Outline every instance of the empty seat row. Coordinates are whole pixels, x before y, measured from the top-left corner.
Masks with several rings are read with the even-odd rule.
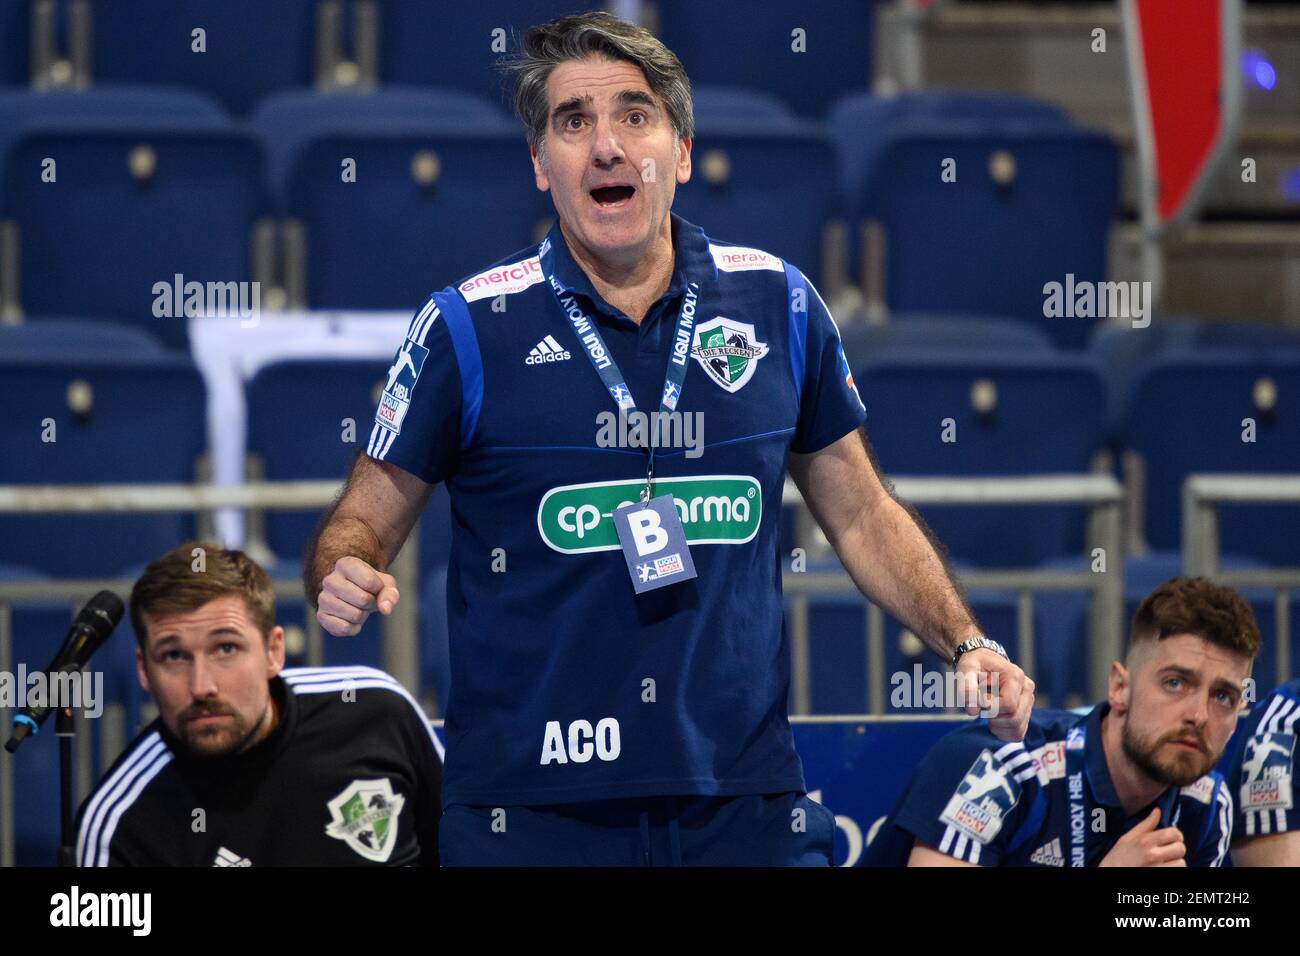
[[[526,28],[574,11],[574,5],[552,0],[495,0],[490,4],[437,4],[422,0],[227,0],[215,4],[204,0],[91,0],[76,4],[60,0],[3,0],[0,4],[0,84],[75,84],[119,82],[179,85],[207,92],[236,114],[246,114],[265,96],[290,88],[354,88],[385,84],[455,86],[481,95],[500,92],[499,61],[517,51]],[[795,8],[754,16],[747,0],[715,0],[710,4],[655,3],[655,24],[664,42],[677,54],[694,83],[745,83],[780,97],[801,113],[821,118],[838,95],[870,84],[875,0],[810,0]]]
[[[920,348],[899,334],[891,346],[869,346],[869,339],[849,337],[844,346],[868,412],[868,433],[887,475],[1006,476],[1089,472],[1109,450],[1115,475],[1125,457],[1142,461],[1144,532],[1151,549],[1163,552],[1179,548],[1182,479],[1195,472],[1300,473],[1300,418],[1291,411],[1300,399],[1300,348],[1258,356],[1220,350],[1174,351],[1154,357],[1133,374],[1119,434],[1109,432],[1106,379],[1092,358],[1009,346],[1015,325],[1002,325],[1003,345]],[[9,413],[1,423],[8,453],[0,461],[0,484],[190,481],[208,441],[203,379],[186,359],[137,355],[112,360],[101,343],[97,357],[70,343],[61,355],[47,343],[32,350],[7,347],[27,329],[38,339],[41,325],[0,331],[0,397]],[[247,444],[259,477],[276,480],[340,478],[366,439],[386,370],[385,362],[297,359],[264,366],[247,386]],[[1,519],[0,563],[32,563],[48,573],[88,575],[148,559],[193,531],[190,521],[176,516],[95,516],[66,521],[11,516]],[[955,558],[984,566],[1027,566],[1084,551],[1084,507],[922,507],[922,512]],[[1220,534],[1225,552],[1283,565],[1295,560],[1287,505],[1224,507]],[[265,521],[270,548],[285,561],[300,559],[314,517],[271,513]],[[422,549],[425,568],[445,562],[450,520],[442,508],[423,526]],[[917,317],[897,325],[922,330],[936,320]],[[104,549],[78,546],[88,535]]]
[[[496,106],[465,93],[405,90],[343,96],[287,94],[263,104],[247,124],[233,125],[190,94],[102,90],[81,94],[0,94],[0,216],[12,222],[20,270],[17,289],[0,290],[11,311],[108,315],[153,324],[170,344],[184,343],[183,320],[157,322],[155,283],[180,275],[203,282],[259,282],[267,291],[285,289],[290,304],[317,308],[409,309],[434,289],[538,240],[554,211],[548,196],[538,191],[518,130]],[[1117,160],[1110,140],[1045,119],[1043,129],[981,121],[893,126],[896,111],[881,111],[881,126],[838,124],[834,137],[754,90],[702,89],[693,180],[677,190],[674,210],[719,239],[773,251],[821,279],[827,224],[847,216],[854,237],[858,216],[874,217],[884,230],[884,298],[895,310],[965,310],[1032,321],[1061,344],[1081,345],[1095,318],[1061,322],[1046,318],[1045,283],[1100,281],[1105,275],[1106,231],[1116,212]],[[888,136],[890,144],[865,174],[836,172],[865,145]],[[923,97],[913,105],[922,117],[952,114],[956,100],[941,108]],[[976,98],[975,115],[997,114],[990,97]],[[1032,115],[1022,103],[1011,102],[1010,116]],[[872,197],[841,194],[849,182]]]

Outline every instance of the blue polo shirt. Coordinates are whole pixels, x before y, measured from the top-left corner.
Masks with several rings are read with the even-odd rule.
[[[540,246],[521,250],[431,296],[414,318],[388,377],[367,452],[429,482],[447,482],[453,527],[448,585],[451,685],[446,706],[444,804],[549,804],[633,796],[747,794],[806,789],[787,718],[789,651],[784,628],[778,530],[787,454],[816,452],[857,429],[866,419],[831,316],[811,283],[792,265],[763,251],[710,240],[699,228],[673,215],[671,225],[675,257],[670,287],[638,325],[602,299],[570,254],[557,224]],[[602,414],[618,411],[560,303],[568,298],[591,317],[642,412],[657,411],[687,283],[697,283],[687,371],[676,412],[702,417],[702,455],[683,447],[659,448],[655,458],[655,495],[672,493],[694,560],[698,578],[636,596],[617,539],[611,514],[621,503],[635,501],[646,477],[646,451],[599,441]]]
[[[1252,710],[1228,768],[1228,781],[1233,789],[1237,810],[1233,836],[1260,836],[1293,831],[1300,828],[1300,811],[1295,800],[1294,786],[1297,724],[1300,719],[1300,678],[1279,687]]]
[[[1184,833],[1187,866],[1222,866],[1231,834],[1232,802],[1225,779],[1214,770],[1187,787],[1167,789],[1155,802],[1131,816],[1125,815],[1108,770],[1102,742],[1101,723],[1110,705],[1104,701],[1086,715],[1050,710],[1034,711],[1023,741],[1008,743],[994,736],[982,720],[943,737],[927,755],[866,852],[863,866],[906,866],[914,840],[964,862],[986,866],[1097,866],[1123,835],[1148,816],[1153,806],[1160,807],[1161,827],[1176,826]]]

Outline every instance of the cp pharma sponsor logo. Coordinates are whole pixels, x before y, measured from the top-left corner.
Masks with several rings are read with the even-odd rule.
[[[671,494],[688,542],[692,544],[740,544],[753,540],[761,523],[762,503],[761,485],[754,477],[740,475],[708,475],[655,479],[654,495]],[[612,515],[622,505],[638,502],[645,479],[631,479],[621,481],[588,483],[558,487],[547,491],[539,504],[537,520],[541,538],[553,550],[568,554],[615,550],[620,549]]]

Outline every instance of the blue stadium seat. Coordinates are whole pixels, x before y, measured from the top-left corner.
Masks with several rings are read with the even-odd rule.
[[[503,82],[495,67],[501,56],[518,51],[520,38],[529,27],[575,11],[575,5],[557,0],[500,0],[491,4],[430,4],[422,0],[379,0],[380,34],[379,72],[382,83],[453,86],[480,94],[499,95]]]
[[[1182,480],[1195,473],[1300,474],[1300,421],[1295,408],[1300,396],[1300,353],[1279,353],[1266,358],[1257,351],[1224,350],[1171,353],[1150,363],[1137,377],[1128,401],[1125,446],[1141,454],[1144,461],[1146,541],[1158,552],[1181,548]],[[1219,530],[1221,551],[1286,565],[1298,563],[1294,529],[1300,505],[1220,505]],[[1243,441],[1246,418],[1254,421],[1254,441]]]
[[[673,211],[701,226],[711,237],[734,244],[758,248],[794,263],[816,283],[823,283],[821,270],[824,227],[836,211],[831,152],[822,125],[780,117],[749,121],[702,118],[697,122],[697,135],[692,147],[692,179],[677,188]]]
[[[59,773],[59,751],[51,717],[42,731],[34,738],[29,738],[15,755],[4,754],[0,759],[10,760],[14,775],[15,861],[18,866],[57,866],[60,834]],[[4,729],[7,739],[9,729],[7,725]]]
[[[19,224],[22,269],[21,300],[26,314],[70,314],[110,316],[146,325],[168,345],[183,346],[187,340],[184,316],[156,317],[158,301],[171,302],[174,277],[181,274],[185,282],[226,283],[251,281],[250,244],[254,223],[268,211],[260,149],[251,137],[223,131],[173,133],[121,125],[109,133],[68,123],[60,133],[32,132],[12,147],[4,173],[7,215]],[[46,157],[56,160],[57,183],[41,182],[40,174]],[[154,291],[158,282],[166,285],[165,301]]]
[[[0,0],[0,86],[13,86],[25,84],[29,81],[30,0]]]
[[[813,594],[809,599],[810,667],[811,710],[817,714],[857,714],[869,711],[867,651],[867,615],[864,597],[855,593]],[[900,673],[911,679],[915,665],[920,664],[924,672],[946,672],[949,665],[913,638],[905,638],[903,625],[886,613],[884,623],[885,712],[890,713],[916,713],[910,700],[900,704],[890,698],[897,685],[890,678]],[[1014,655],[1016,636],[1016,595],[1004,592],[972,591],[967,596],[984,631],[1009,647]],[[808,563],[808,572],[842,570],[839,561],[833,559]],[[790,613],[792,595],[786,591],[787,634],[791,633]]]
[[[23,361],[0,357],[0,448],[0,484],[45,485],[193,481],[196,460],[206,446],[205,387],[194,365],[178,357],[101,360],[72,358]],[[94,577],[132,563],[144,564],[193,534],[194,522],[189,515],[136,513],[115,515],[80,514],[0,516],[0,562],[30,567],[54,576]]]
[[[364,451],[371,429],[378,397],[385,381],[388,363],[381,361],[321,360],[288,360],[263,367],[246,386],[248,416],[247,450],[260,459],[263,480],[341,480],[347,473],[355,453]],[[300,561],[320,514],[306,514],[284,511],[266,512],[267,544],[281,561]],[[285,397],[292,395],[302,414],[285,415]],[[345,419],[352,419],[351,441],[345,440]]]
[[[765,90],[789,103],[800,115],[823,118],[834,100],[849,91],[864,89],[871,83],[875,0],[817,0],[760,12],[744,0],[717,0],[711,3],[659,3],[661,40],[678,56],[694,84],[739,84]]]
[[[866,429],[887,476],[1016,476],[1089,472],[1092,455],[1102,447],[1102,382],[1089,362],[1072,357],[1018,356],[969,348],[959,352],[897,351],[861,362],[852,368],[868,414]],[[955,559],[982,566],[1032,567],[1049,558],[1083,552],[1084,506],[926,506],[919,510]],[[945,419],[952,419],[956,441],[943,441]]]
[[[692,84],[692,107],[696,125],[714,129],[724,128],[729,124],[781,123],[787,125],[797,125],[796,115],[784,101],[771,93],[748,87],[709,84],[701,85]]]
[[[388,362],[321,359],[281,361],[262,368],[247,385],[248,451],[260,458],[264,480],[343,480],[357,451],[363,453],[371,431],[378,397],[386,378]],[[303,515],[282,511],[266,514],[267,543],[280,560],[300,561],[320,514]],[[426,569],[447,563],[451,531],[444,493],[438,492],[432,500],[421,523],[421,563]],[[285,395],[298,396],[306,413],[290,417],[283,415]],[[354,420],[353,442],[344,441],[345,418]]]
[[[208,96],[195,91],[162,87],[105,84],[83,90],[57,90],[40,92],[28,90],[0,90],[0,169],[10,147],[24,136],[36,132],[55,132],[89,130],[107,132],[123,126],[158,131],[208,131],[229,129],[231,121],[220,105]]]
[[[1105,280],[1108,231],[1119,209],[1119,155],[1115,144],[1103,134],[1063,130],[1029,133],[991,132],[977,124],[907,124],[886,147],[869,181],[867,205],[884,227],[886,242],[886,299],[891,310],[949,310],[1014,316],[1039,324],[1060,346],[1082,347],[1097,318],[1045,318],[1045,284]],[[956,160],[957,181],[940,182],[944,161]]]
[[[897,313],[885,324],[839,323],[841,340],[851,367],[856,367],[859,363],[900,350],[915,353],[929,350],[940,353],[973,348],[984,354],[1015,356],[1030,354],[1051,355],[1056,350],[1049,338],[1038,329],[1016,320],[985,316],[931,315],[912,313]]]
[[[0,355],[7,359],[62,361],[72,358],[163,357],[167,351],[157,338],[139,327],[106,320],[73,319],[54,317],[41,317],[15,325],[0,325]]]
[[[518,132],[436,131],[413,127],[408,131],[330,135],[315,138],[302,148],[290,174],[284,206],[288,214],[303,224],[306,243],[306,299],[312,308],[413,309],[432,292],[534,241],[538,226],[551,212],[548,200],[536,188],[531,164]],[[356,182],[342,182],[341,163],[346,157],[356,160]]]
[[[50,717],[42,731],[28,739],[15,755],[0,754],[0,760],[8,760],[14,774],[15,860],[18,865],[56,866],[60,821],[59,812],[58,751]],[[54,602],[12,604],[9,609],[11,642],[9,659],[14,673],[23,664],[30,670],[44,668],[66,632],[71,616],[67,608]],[[27,567],[0,563],[0,583],[31,583],[46,580],[44,576]],[[7,740],[11,732],[13,711],[0,707],[0,737]]]
[[[216,4],[200,0],[174,0],[161,4],[153,0],[96,0],[93,5],[93,75],[95,82],[104,81],[169,84],[203,89],[221,101],[233,114],[247,113],[259,98],[275,90],[311,85],[316,0],[224,0]],[[206,33],[206,51],[195,53],[193,31],[201,27]]]
[[[1134,328],[1131,322],[1107,323],[1096,327],[1087,347],[1088,353],[1093,356],[1106,381],[1108,430],[1117,446],[1124,427],[1128,397],[1134,385],[1135,377],[1147,365],[1162,355],[1179,352],[1227,349],[1265,359],[1281,353],[1300,353],[1300,329],[1250,322],[1218,320],[1204,317],[1155,315],[1148,327]]]
[[[248,451],[260,458],[265,480],[342,480],[356,452],[363,452],[371,430],[378,393],[386,380],[387,362],[338,360],[294,360],[275,363],[260,370],[247,387],[248,425]],[[422,680],[446,690],[445,654],[446,641],[445,582],[451,535],[449,501],[444,486],[438,486],[426,507],[419,522],[419,582],[410,582],[406,588],[421,595],[421,642]],[[290,576],[297,575],[306,546],[321,514],[304,514],[281,511],[266,514],[267,542]],[[371,618],[357,641],[336,641],[326,637],[325,659],[328,664],[364,663],[379,667],[378,620]],[[283,413],[284,395],[297,395],[307,413],[288,418]],[[355,420],[355,444],[343,441],[344,418]],[[433,577],[443,583],[429,591]]]
[[[389,87],[367,92],[346,92],[326,94],[297,90],[274,94],[261,101],[249,119],[250,127],[259,135],[267,158],[269,179],[278,197],[285,196],[290,172],[302,149],[314,139],[325,135],[372,134],[416,130],[436,132],[477,130],[518,134],[518,127],[501,106],[486,96],[454,89]]]
[[[1086,591],[1038,591],[1033,598],[1035,630],[1037,639],[1035,665],[1030,675],[1036,684],[1036,706],[1057,708],[1090,704],[1088,648],[1089,644],[1088,613],[1090,596]],[[1048,560],[1039,565],[1038,570],[1078,572],[1091,570],[1091,556],[1072,555]]]
[[[837,100],[829,114],[828,125],[835,152],[842,199],[856,218],[871,213],[867,205],[872,197],[867,189],[876,166],[898,128],[912,122],[945,122],[978,123],[991,129],[1019,132],[1053,129],[1069,129],[1071,122],[1067,114],[1056,105],[1021,96],[997,93],[961,93],[930,91],[881,97],[863,91],[846,95]]]

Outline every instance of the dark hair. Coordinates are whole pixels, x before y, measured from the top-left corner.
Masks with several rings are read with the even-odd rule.
[[[1132,624],[1126,655],[1135,645],[1184,633],[1194,634],[1215,645],[1253,659],[1259,651],[1261,640],[1260,631],[1251,607],[1235,590],[1202,577],[1175,577],[1161,584],[1146,597],[1136,611]]]
[[[564,62],[596,55],[631,63],[641,70],[652,93],[662,100],[678,139],[694,136],[694,116],[689,79],[679,59],[650,31],[602,11],[560,17],[525,32],[520,54],[502,61],[501,68],[513,84],[513,102],[515,113],[524,124],[529,145],[535,148],[544,163],[544,142],[548,119],[547,79],[554,68]]]
[[[243,597],[250,617],[265,640],[274,626],[274,594],[269,575],[242,551],[224,549],[217,545],[192,540],[175,548],[149,564],[132,589],[129,602],[131,620],[141,650],[146,646],[145,615],[166,616],[196,610],[214,599],[233,594]]]

